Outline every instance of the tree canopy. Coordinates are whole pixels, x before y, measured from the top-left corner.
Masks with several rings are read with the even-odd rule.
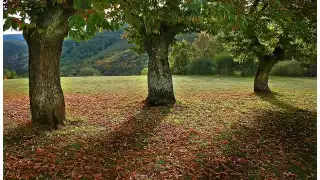
[[[315,47],[314,45],[316,37],[316,18],[315,14],[316,10],[315,5],[315,1],[311,0],[303,1],[267,1],[255,0],[247,4],[243,10],[243,14],[240,15],[246,18],[247,26],[241,29],[233,29],[233,31],[224,33],[221,37],[225,43],[226,47],[232,54],[237,61],[245,61],[249,59],[257,59],[264,55],[271,54],[278,45],[285,49],[288,50],[286,54],[286,59],[290,59],[298,53],[292,53],[292,50],[303,53],[308,53],[308,49]],[[306,13],[309,9],[311,13]]]
[[[151,1],[140,0],[136,1],[120,1],[120,11],[123,15],[124,19],[130,26],[126,29],[125,35],[129,40],[137,45],[139,51],[142,52],[144,51],[143,43],[144,45],[145,38],[153,34],[156,35],[163,35],[167,36],[167,38],[172,44],[174,35],[184,32],[193,31],[197,31],[201,29],[200,18],[202,3],[200,0],[192,1],[180,1],[182,0],[164,1],[159,2],[157,1]]]
[[[30,28],[34,28],[38,22],[43,22],[42,15],[47,11],[48,7],[54,6],[58,6],[64,10],[73,14],[68,20],[69,30],[69,37],[70,37],[76,40],[85,40],[91,38],[97,32],[102,31],[102,29],[109,30],[114,30],[119,28],[119,23],[110,18],[109,13],[105,14],[105,9],[112,7],[112,4],[107,0],[39,0],[33,1],[19,0],[12,1],[4,2],[4,31],[10,29],[18,30],[22,31]]]

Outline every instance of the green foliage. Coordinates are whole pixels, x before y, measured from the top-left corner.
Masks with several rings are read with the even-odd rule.
[[[86,67],[91,67],[98,70],[103,75],[140,75],[142,69],[147,66],[148,58],[146,54],[142,54],[140,55],[129,49],[135,45],[129,44],[126,39],[121,39],[121,34],[124,30],[120,30],[115,32],[105,31],[99,33],[93,38],[87,41],[81,42],[77,42],[70,39],[66,39],[63,44],[60,73],[61,76],[78,76],[81,68]],[[27,45],[21,35],[6,35],[4,43],[4,67],[10,69],[14,70],[20,75],[28,73],[28,52]],[[18,41],[9,39],[20,39]],[[182,34],[181,38],[185,38]]]
[[[223,52],[223,48],[222,43],[219,42],[217,38],[217,37],[211,35],[203,32],[199,33],[198,33],[196,38],[194,42],[192,44],[194,54],[193,52],[193,54],[195,59],[206,58],[211,58],[218,53]]]
[[[180,33],[198,32],[202,30],[208,30],[208,26],[206,23],[216,24],[217,19],[222,18],[222,14],[226,14],[231,13],[233,7],[226,4],[220,3],[212,5],[212,2],[199,0],[177,1],[165,1],[161,2],[148,0],[131,0],[129,1],[120,1],[120,8],[123,16],[123,21],[127,22],[130,26],[126,29],[125,36],[129,41],[137,45],[135,49],[139,52],[144,52],[146,47],[145,42],[146,44],[151,36],[163,36],[169,43],[173,43],[174,41],[173,37]],[[212,18],[212,15],[217,15],[217,18]],[[203,18],[207,17],[207,19]]]
[[[222,52],[222,53],[216,54],[213,59],[214,67],[214,72],[215,74],[224,75],[232,75],[235,67],[238,63],[234,62],[234,61],[227,52]]]
[[[301,76],[308,70],[306,69],[301,67],[301,65],[298,61],[294,60],[290,60],[292,61],[282,61],[276,64],[273,68],[271,72],[271,75],[280,76],[289,76],[294,77]]]
[[[182,41],[184,40],[191,43],[194,42],[195,38],[197,37],[197,33],[188,33],[184,34],[179,34],[175,36],[175,39],[178,41]]]
[[[228,52],[223,52],[224,48],[218,37],[214,36],[202,32],[197,34],[195,40],[190,43],[185,41],[176,43],[173,47],[170,56],[170,63],[173,74],[210,74],[229,75],[233,75],[235,71],[242,76],[252,75],[255,69],[255,64],[251,61],[246,61],[243,63],[239,63],[235,62]],[[213,59],[213,69],[207,70],[202,70],[206,68],[205,62],[211,67],[211,61],[207,59]],[[197,60],[202,59],[198,62],[192,62],[195,61],[199,61]],[[197,66],[200,70],[196,70]]]
[[[73,64],[69,64],[71,65],[65,65],[60,68],[60,76],[76,76],[78,75],[81,68],[81,66],[79,65]]]
[[[255,74],[257,67],[257,61],[256,61],[252,59],[253,60],[248,60],[242,63],[238,63],[235,73],[238,72],[240,76],[244,76],[242,77],[249,76],[253,76]]]
[[[212,59],[198,59],[191,61],[191,62],[188,66],[187,70],[188,74],[197,75],[208,75],[213,74],[214,63]]]
[[[220,74],[232,74],[235,64],[232,59],[227,53],[222,53],[223,51],[222,43],[218,41],[216,37],[203,32],[197,34],[195,40],[190,43],[186,41],[179,42],[174,45],[171,52],[170,57],[170,63],[173,74],[189,74],[187,73],[196,74],[213,74],[211,73]],[[206,66],[212,66],[212,61],[214,63],[214,67],[213,72],[211,68],[209,71]],[[214,61],[208,60],[214,58],[212,57],[216,57]]]
[[[79,74],[81,76],[97,76],[102,74],[97,70],[91,67],[83,67],[85,68],[81,68]]]
[[[141,55],[138,54],[132,50],[128,50],[114,53],[113,55],[97,61],[92,65],[97,69],[104,75],[139,75],[141,74],[141,70],[146,66],[148,59],[147,54]]]
[[[3,45],[3,64],[4,68],[10,69],[15,71],[20,75],[28,72],[28,48],[26,43],[22,41],[16,40],[9,40],[11,41],[4,40]]]
[[[7,69],[5,68],[3,72],[3,77],[6,79],[14,79],[18,78],[18,76],[16,72],[12,70]]]
[[[81,68],[87,67],[91,67],[98,70],[103,75],[140,75],[143,68],[145,68],[149,59],[146,54],[139,55],[128,48],[135,46],[128,43],[126,39],[121,39],[120,36],[123,30],[114,32],[106,31],[99,33],[93,38],[84,42],[78,42],[68,39],[64,41],[61,60],[61,69],[60,67],[61,76],[78,76]],[[28,68],[28,51],[27,46],[21,35],[6,35],[4,43],[4,67],[16,71],[19,76],[27,76]],[[177,39],[179,40],[188,39],[189,42],[177,42],[177,44],[188,44],[187,46],[172,46],[170,55],[169,57],[172,69],[173,61],[173,52],[178,47],[180,48],[178,55],[188,54],[187,58],[190,60],[188,66],[190,65],[191,61],[195,60],[195,56],[199,52],[194,50],[195,45],[193,44],[200,35],[194,34],[180,34]],[[249,59],[250,55],[247,60],[241,63],[235,63],[234,67],[225,70],[222,74],[229,74],[227,72],[234,72],[234,74],[244,76],[254,75],[256,68],[256,61],[252,59]],[[304,58],[302,57],[313,59],[313,64],[310,65],[309,60],[303,61],[301,68],[306,68],[310,71],[304,73],[303,76],[316,76],[316,56],[298,56]],[[211,49],[218,54],[212,53],[219,56],[221,52],[214,50],[216,46],[217,48],[221,43],[218,39]],[[213,69],[213,74],[219,74],[215,65]],[[311,50],[315,46],[311,46],[309,50],[311,54],[315,52]],[[292,53],[300,53],[298,52],[292,50]],[[183,61],[187,59],[179,59]],[[175,71],[173,74],[177,74]]]
[[[111,46],[121,41],[125,41],[126,40],[122,40],[120,36],[123,32],[123,30],[119,30],[121,31],[112,32],[104,31],[100,33],[99,33],[93,38],[87,41],[81,42],[77,42],[73,40],[69,39],[66,39],[63,44],[63,49],[61,58],[62,64],[63,65],[67,63],[76,62],[81,61],[90,57],[96,56],[100,52],[104,51]],[[124,50],[128,48],[128,44],[127,43],[122,46]]]
[[[176,44],[173,46],[172,51],[169,57],[171,68],[173,74],[177,74],[179,75],[188,73],[187,72],[187,68],[192,59],[192,49],[191,44],[184,40],[181,42],[176,43]]]
[[[148,73],[148,68],[143,68],[141,71],[141,75],[147,75]]]
[[[114,30],[119,28],[119,22],[109,16],[105,14],[105,9],[113,6],[109,0],[76,0],[72,1],[66,0],[61,0],[47,1],[43,0],[33,1],[24,1],[16,0],[14,1],[9,1],[5,4],[4,13],[4,30],[13,29],[22,31],[31,30],[38,27],[39,23],[43,22],[41,18],[48,12],[48,10],[53,8],[62,10],[65,15],[69,17],[68,26],[69,24],[69,37],[70,37],[76,40],[85,40],[90,38],[95,35],[96,32],[101,31],[102,28],[106,30]],[[19,14],[19,17],[15,16],[15,15]]]
[[[252,59],[257,60],[266,55],[272,55],[276,47],[281,47],[285,52],[285,59],[294,59],[304,61],[311,58],[302,58],[315,53],[314,48],[316,33],[316,14],[315,1],[285,1],[265,1],[243,2],[244,6],[240,6],[234,2],[230,2],[231,5],[241,9],[238,14],[241,18],[247,19],[244,28],[233,28],[233,29],[220,34],[221,42],[224,42],[224,45],[227,51],[229,51],[235,60],[241,63]]]

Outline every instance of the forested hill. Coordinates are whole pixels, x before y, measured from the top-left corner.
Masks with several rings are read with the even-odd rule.
[[[81,42],[77,42],[70,39],[66,39],[63,44],[63,49],[61,59],[61,76],[76,76],[99,75],[136,75],[140,74],[142,69],[147,66],[147,61],[148,59],[146,55],[139,55],[130,49],[133,45],[128,43],[126,39],[121,38],[123,30],[113,32],[107,31],[99,33],[93,38],[87,41]],[[21,34],[9,34],[4,36],[4,68],[16,71],[21,76],[26,76],[28,69],[28,52],[27,45]],[[195,35],[185,35],[183,38],[190,41],[194,39]]]

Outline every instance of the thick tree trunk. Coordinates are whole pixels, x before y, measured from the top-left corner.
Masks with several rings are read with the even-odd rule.
[[[154,35],[148,38],[148,42],[146,43],[146,47],[149,58],[148,67],[148,96],[145,102],[149,105],[171,105],[175,103],[175,98],[173,88],[172,76],[169,64],[168,57],[169,42],[164,36],[158,35]]]
[[[30,106],[32,117],[32,121],[33,125],[50,130],[58,128],[59,125],[63,125],[65,118],[65,103],[60,81],[60,58],[62,50],[62,44],[64,39],[68,33],[68,19],[70,15],[66,13],[59,7],[50,7],[47,11],[37,22],[37,26],[33,28],[24,29],[24,37],[27,42],[29,50],[29,90]]]
[[[265,55],[259,60],[258,69],[257,69],[255,78],[254,83],[254,92],[263,92],[267,93],[271,92],[270,87],[269,89],[268,83],[269,75],[271,71],[273,66],[280,60],[284,59],[284,49],[283,49],[279,46],[277,46],[274,50],[272,54],[273,55]]]
[[[254,81],[254,92],[267,92],[265,93],[271,92],[271,91],[268,85],[269,76],[272,68],[272,67],[279,61],[271,56],[266,55],[263,59],[259,60],[258,67],[258,69],[257,69]]]

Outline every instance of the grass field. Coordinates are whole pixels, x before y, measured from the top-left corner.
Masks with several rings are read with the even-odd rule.
[[[144,107],[142,102],[147,96],[146,76],[132,76],[130,77],[85,77],[61,78],[67,109],[67,125],[57,131],[47,132],[33,132],[31,126],[28,95],[28,79],[4,80],[4,154],[5,178],[56,179],[203,179],[316,179],[316,79],[304,78],[289,78],[271,77],[270,86],[275,95],[258,95],[253,93],[253,78],[197,76],[173,77],[177,103],[174,107]]]

